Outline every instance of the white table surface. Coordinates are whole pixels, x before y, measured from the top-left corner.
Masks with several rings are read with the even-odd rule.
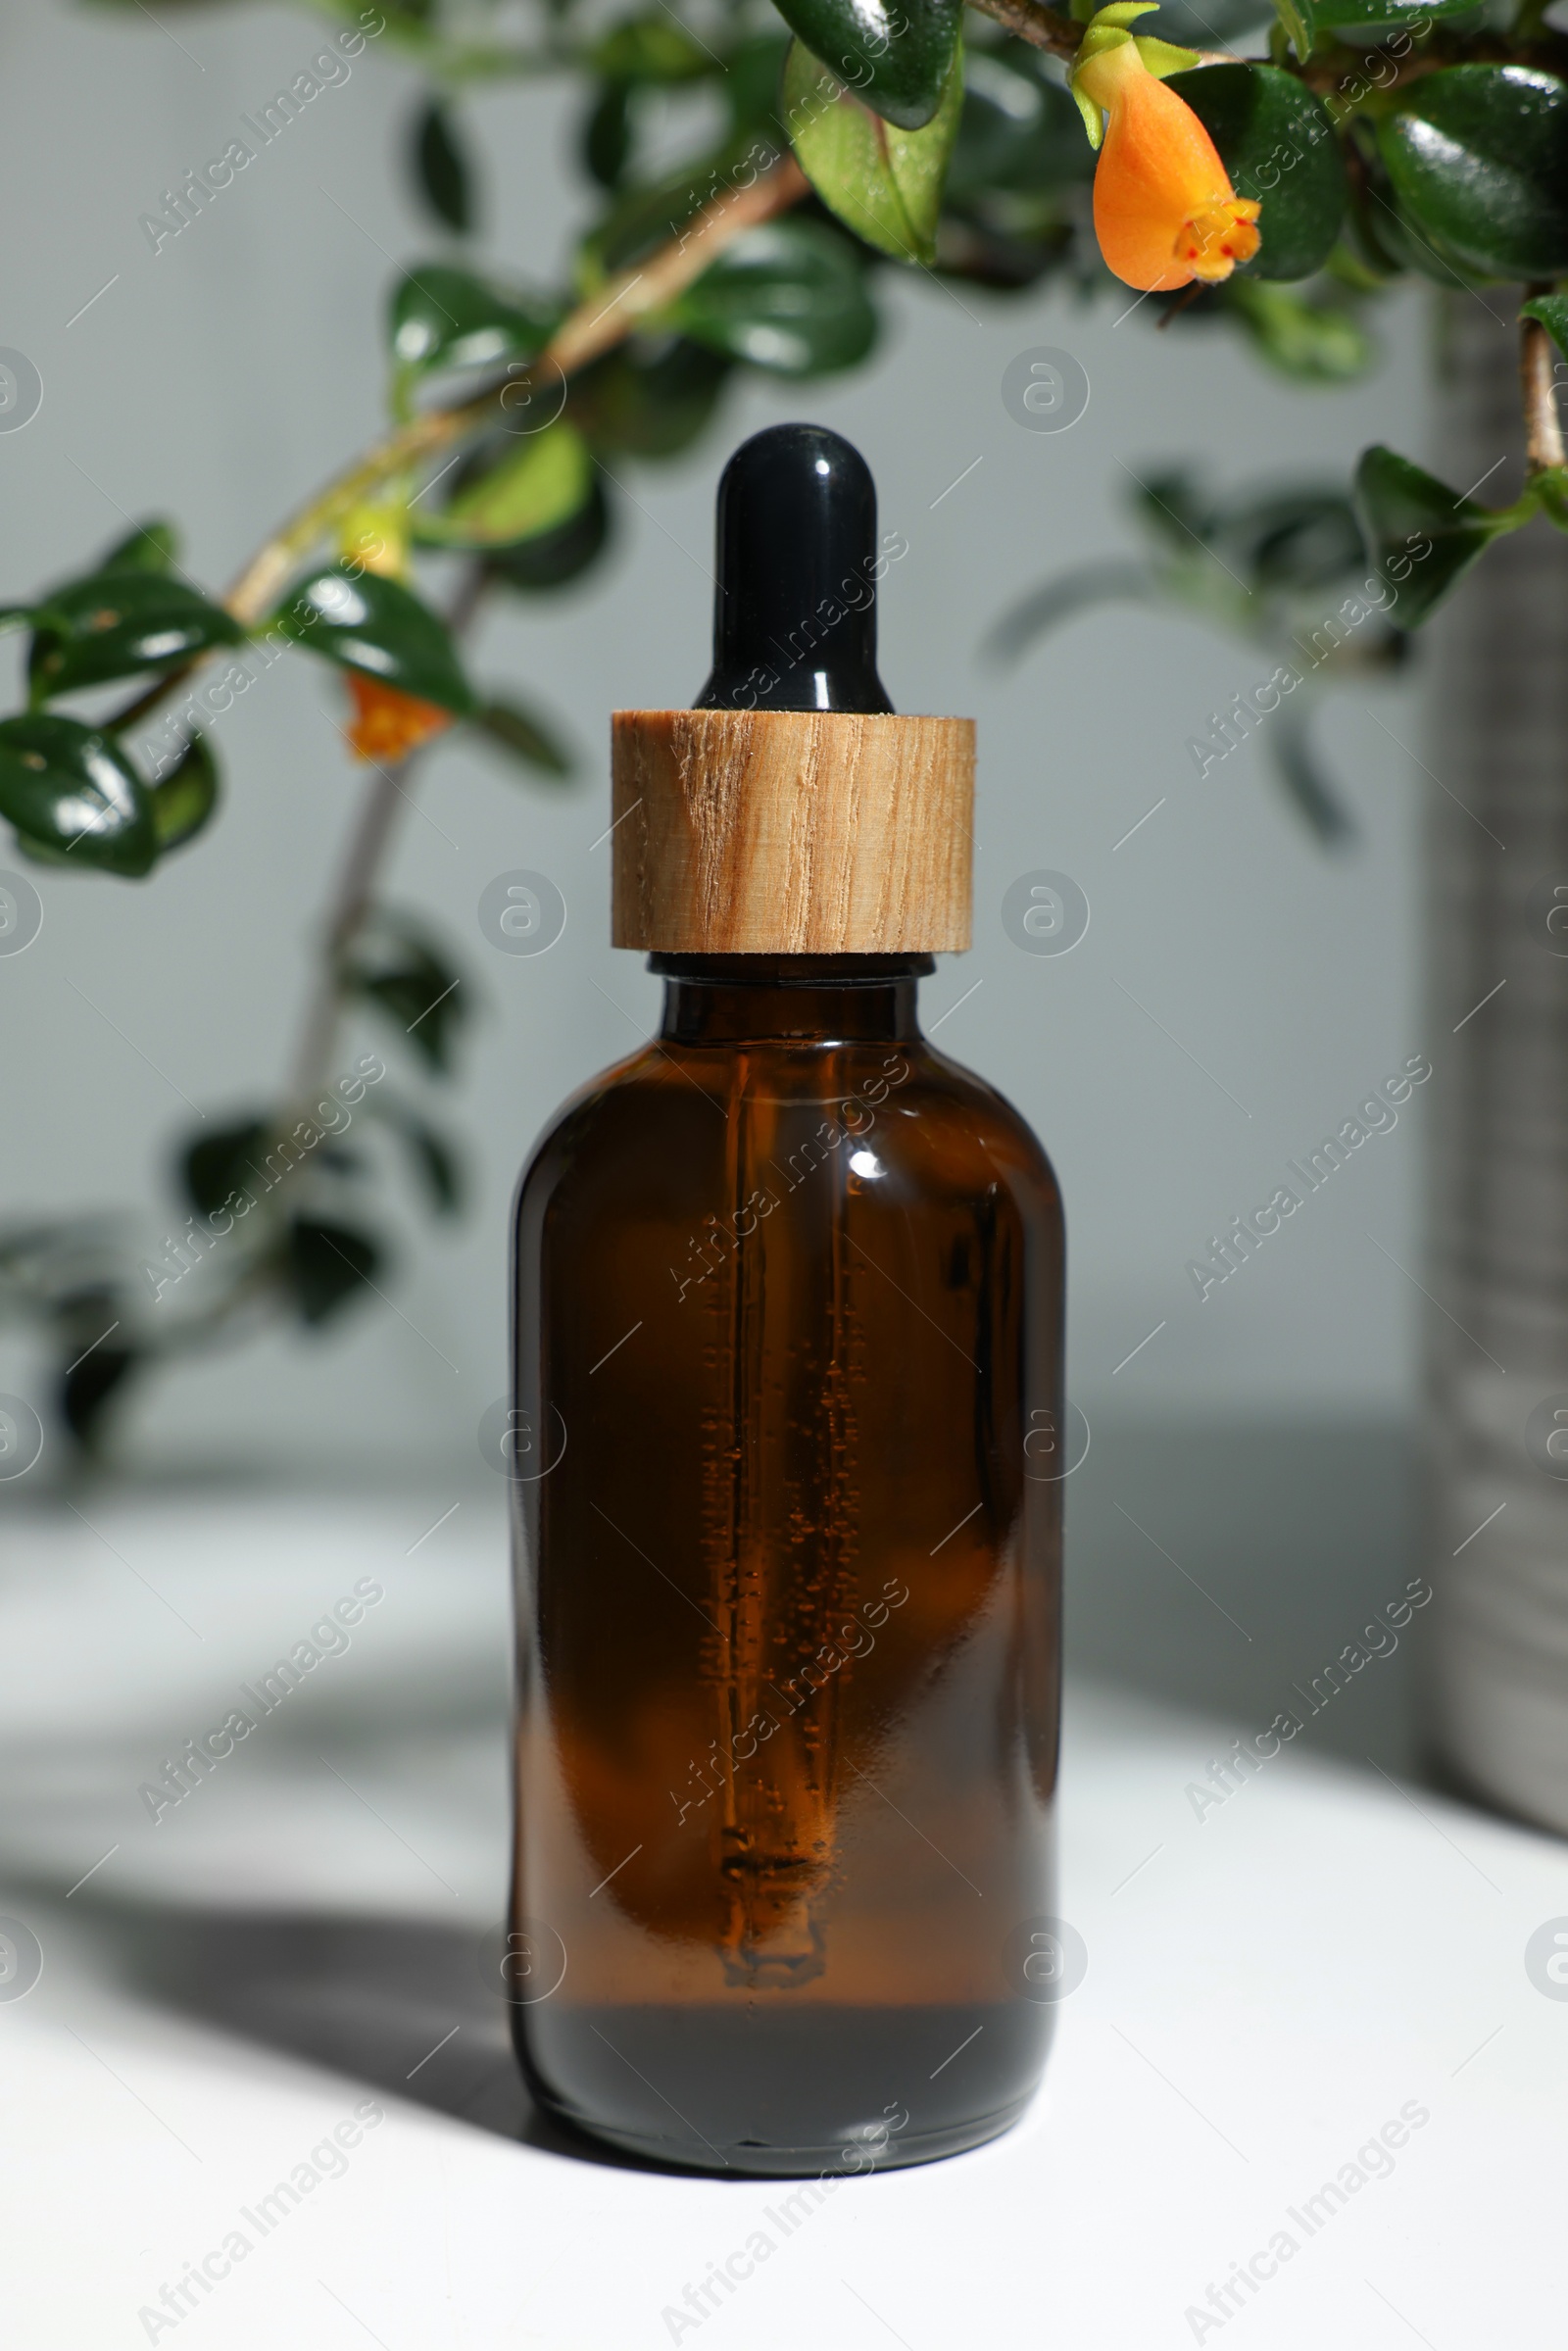
[[[0,1529],[0,1908],[38,1935],[44,1972],[26,1998],[0,2002],[5,2342],[26,2351],[110,2351],[146,2342],[399,2351],[631,2351],[701,2338],[704,2351],[1045,2344],[1134,2351],[1218,2340],[1267,2351],[1536,2346],[1562,2339],[1568,2134],[1568,2002],[1542,1995],[1523,1964],[1531,1933],[1568,1910],[1568,1850],[1379,1774],[1295,1749],[1200,1822],[1185,1791],[1232,1729],[1090,1685],[1070,1691],[1062,1792],[1063,1910],[1088,1942],[1088,1977],[1065,2003],[1043,2095],[1009,2137],[951,2162],[844,2183],[786,2235],[774,2222],[780,2184],[668,2176],[562,2153],[528,2121],[478,1948],[505,1900],[507,1592],[497,1494],[409,1488],[365,1500],[324,1494],[77,1494],[76,1510],[9,1495]],[[179,1809],[152,1825],[136,1791],[179,1742],[220,1722],[238,1691],[364,1576],[386,1591],[352,1639]],[[265,2239],[238,2218],[368,2098],[385,2118]],[[1310,2236],[1289,2216],[1408,2106],[1430,2119]],[[238,2226],[254,2248],[178,2325],[153,2330],[138,2314]],[[760,2228],[777,2248],[716,2312],[679,2329],[662,2314]],[[1299,2249],[1221,2323],[1204,2296],[1284,2229]]]

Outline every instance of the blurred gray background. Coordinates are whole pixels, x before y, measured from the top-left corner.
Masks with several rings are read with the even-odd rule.
[[[393,893],[438,922],[485,997],[453,1107],[473,1166],[473,1208],[461,1228],[406,1223],[395,1299],[315,1342],[281,1333],[150,1383],[123,1419],[122,1444],[142,1464],[476,1464],[475,1424],[503,1387],[507,1199],[532,1140],[565,1093],[634,1045],[657,1016],[657,984],[608,938],[608,711],[690,700],[707,667],[712,486],[728,449],[769,420],[805,415],[852,435],[877,472],[884,522],[910,543],[883,590],[884,674],[899,709],[974,713],[981,738],[975,947],[925,987],[942,1047],[994,1080],[1038,1126],[1069,1204],[1071,1387],[1108,1458],[1127,1432],[1164,1425],[1156,1461],[1251,1469],[1260,1511],[1273,1488],[1270,1427],[1318,1428],[1326,1447],[1305,1486],[1356,1516],[1354,1476],[1414,1406],[1420,1102],[1202,1304],[1183,1265],[1408,1054],[1428,1051],[1415,981],[1417,684],[1341,696],[1323,729],[1361,828],[1357,845],[1331,859],[1308,840],[1250,745],[1200,780],[1185,746],[1216,706],[1264,675],[1258,657],[1191,625],[1123,608],[1063,630],[1009,677],[979,665],[976,641],[1001,607],[1057,567],[1134,546],[1129,472],[1187,458],[1227,489],[1269,475],[1345,477],[1366,441],[1423,445],[1420,302],[1384,311],[1382,366],[1355,389],[1307,393],[1272,378],[1224,333],[1170,332],[1055,291],[1005,299],[887,272],[887,337],[874,367],[841,384],[747,386],[695,457],[622,471],[627,521],[612,563],[546,608],[495,610],[472,656],[482,681],[518,688],[556,713],[584,762],[575,794],[530,791],[466,748],[441,752],[400,835]],[[219,588],[284,512],[372,435],[382,413],[382,303],[397,267],[442,249],[406,195],[401,150],[418,83],[382,41],[156,258],[137,220],[320,46],[322,21],[280,6],[108,10],[13,0],[0,30],[0,171],[10,233],[0,334],[42,371],[42,413],[0,442],[0,602],[24,598],[153,512],[183,519],[192,573]],[[1,960],[4,1212],[166,1202],[188,1097],[216,1119],[268,1094],[288,1065],[311,942],[360,785],[339,746],[336,681],[305,659],[280,665],[221,724],[227,802],[212,831],[147,885],[38,873],[46,924],[29,953]],[[574,222],[573,114],[550,88],[479,95],[471,114],[486,179],[483,262],[553,273]],[[1077,354],[1093,384],[1088,414],[1067,433],[1024,432],[1003,408],[1001,375],[1019,350],[1048,341]],[[565,935],[537,959],[494,953],[474,919],[485,883],[517,865],[545,870],[568,902]],[[1060,959],[1021,954],[1000,925],[1007,884],[1040,866],[1071,873],[1093,907],[1088,937]],[[1388,1479],[1375,1473],[1363,1537],[1383,1548]],[[10,1346],[0,1373],[26,1394],[38,1372]]]

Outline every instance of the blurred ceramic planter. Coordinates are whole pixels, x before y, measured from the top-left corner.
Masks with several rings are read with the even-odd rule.
[[[1427,1656],[1427,1732],[1439,1759],[1456,1778],[1502,1806],[1568,1835],[1568,541],[1539,524],[1496,545],[1437,634],[1432,769],[1446,789],[1430,794],[1428,937],[1433,1135],[1428,1336],[1429,1556],[1435,1592]],[[1443,476],[1467,486],[1518,445],[1515,337],[1478,300],[1454,296],[1447,315]],[[1498,504],[1514,493],[1500,474],[1484,493]]]

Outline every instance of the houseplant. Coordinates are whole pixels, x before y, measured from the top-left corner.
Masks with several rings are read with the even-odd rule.
[[[1382,448],[1362,455],[1353,485],[1238,503],[1156,482],[1147,511],[1159,538],[1140,587],[1252,636],[1279,633],[1301,607],[1356,608],[1324,674],[1396,655],[1495,539],[1568,519],[1555,384],[1568,332],[1568,46],[1540,9],[1282,0],[1276,23],[1242,5],[1217,20],[1116,6],[1081,21],[1030,0],[929,0],[893,13],[828,0],[605,18],[571,4],[541,9],[521,40],[509,14],[414,0],[402,7],[326,6],[321,63],[274,100],[282,116],[316,102],[340,58],[381,39],[422,63],[430,83],[409,142],[429,208],[460,238],[474,205],[462,100],[472,87],[553,75],[580,109],[582,168],[602,198],[564,286],[498,281],[450,258],[405,270],[388,293],[388,425],[368,451],[282,523],[220,598],[184,578],[172,526],[155,520],[37,594],[15,582],[7,622],[29,633],[27,707],[0,720],[0,807],[27,858],[147,879],[214,817],[220,781],[204,711],[263,664],[301,649],[343,671],[349,739],[368,767],[365,809],[328,907],[318,983],[289,1085],[183,1153],[189,1220],[156,1249],[109,1225],[36,1219],[0,1241],[4,1305],[39,1324],[59,1360],[65,1422],[92,1442],[116,1397],[164,1359],[283,1312],[320,1326],[380,1287],[371,1176],[347,1166],[318,1109],[343,1007],[369,1005],[430,1071],[450,1069],[465,1003],[443,944],[377,902],[379,859],[419,762],[462,725],[545,776],[564,764],[547,720],[474,687],[460,653],[464,626],[487,595],[546,595],[593,565],[613,523],[604,469],[619,452],[676,452],[705,432],[737,370],[803,376],[860,364],[874,347],[879,274],[919,269],[1021,300],[1049,281],[1113,297],[1173,333],[1240,332],[1266,365],[1326,383],[1364,365],[1379,294],[1410,273],[1516,320],[1526,472],[1517,496],[1492,507]],[[365,1102],[441,1209],[457,1204],[460,1166],[446,1134],[377,1084]],[[720,120],[673,171],[647,164],[651,119],[668,92],[708,93]],[[232,150],[193,172],[142,220],[150,244],[176,235],[247,162]],[[1301,808],[1326,835],[1340,822],[1302,727],[1268,735]],[[427,553],[468,559],[456,604],[437,614],[419,581]],[[1540,1379],[1561,1355],[1550,1305],[1532,1324]],[[1004,626],[1014,647],[1063,604],[1049,595]],[[1483,1156],[1512,1148],[1467,1112],[1457,1129]],[[1537,1186],[1548,1215],[1561,1185],[1549,1165]],[[1528,1464],[1521,1431],[1494,1435]],[[1382,584],[1370,615],[1356,580]]]

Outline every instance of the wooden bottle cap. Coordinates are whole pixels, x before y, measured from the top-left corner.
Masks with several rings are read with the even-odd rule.
[[[651,952],[715,955],[806,955],[960,952],[970,947],[974,721],[960,718],[842,712],[684,709],[619,711],[612,717],[612,945]]]

